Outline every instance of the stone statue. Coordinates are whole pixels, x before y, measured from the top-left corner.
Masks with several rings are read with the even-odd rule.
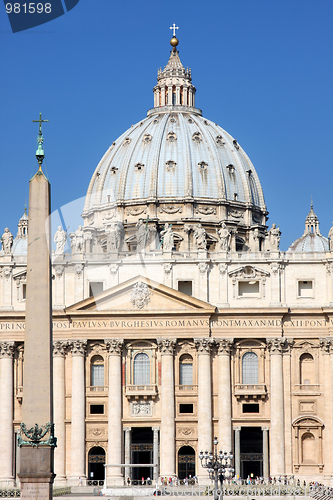
[[[206,236],[206,232],[205,230],[199,222],[194,229],[194,232],[193,232],[197,249],[202,249],[206,250],[207,244]]]
[[[84,233],[81,225],[80,225],[76,232],[70,234],[71,241],[71,245],[73,253],[79,253],[84,251]]]
[[[108,238],[108,247],[109,251],[118,251],[122,250],[124,234],[124,228],[121,222],[117,221],[110,224],[110,226],[107,230]]]
[[[56,244],[56,248],[55,253],[58,254],[62,254],[64,253],[64,249],[67,239],[67,235],[66,231],[62,230],[62,226],[58,226],[58,230],[56,232],[54,236],[54,241]]]
[[[270,247],[270,250],[279,250],[279,246],[281,234],[280,230],[276,226],[276,224],[272,224],[272,228],[268,231],[268,235]]]
[[[225,251],[229,251],[230,247],[230,242],[231,234],[228,230],[224,221],[221,225],[221,229],[218,230],[216,229],[219,239],[219,249]]]
[[[174,246],[174,233],[171,228],[171,227],[172,226],[167,223],[166,223],[163,231],[161,231],[163,250],[166,251],[172,251],[172,250]]]
[[[332,226],[329,231],[328,235],[329,243],[329,247],[330,251],[333,251],[333,223],[332,221]]]
[[[11,250],[13,243],[13,236],[11,232],[10,233],[9,228],[5,228],[4,232],[1,238],[2,246],[3,251],[5,255],[9,255],[11,254]]]
[[[137,229],[136,232],[137,248],[137,252],[144,251],[148,242],[149,238],[149,229],[147,225],[143,223],[143,219],[139,219],[139,220],[136,225]]]

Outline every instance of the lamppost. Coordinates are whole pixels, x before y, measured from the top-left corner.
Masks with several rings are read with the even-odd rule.
[[[218,500],[218,483],[219,477],[221,482],[221,497],[222,499],[223,487],[223,481],[226,476],[227,471],[231,475],[234,471],[232,464],[233,457],[232,452],[228,453],[228,452],[218,451],[217,444],[218,446],[218,441],[217,437],[214,437],[214,452],[210,452],[206,451],[204,452],[200,451],[199,456],[201,463],[202,467],[207,469],[209,473],[210,479],[214,480],[214,500]]]

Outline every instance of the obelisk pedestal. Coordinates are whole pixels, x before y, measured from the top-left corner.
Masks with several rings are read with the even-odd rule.
[[[44,156],[40,114],[39,127],[38,149],[36,155],[39,165],[39,170],[30,181],[29,188],[29,240],[27,260],[27,281],[24,356],[24,377],[21,432],[19,437],[20,455],[20,470],[19,477],[21,484],[21,499],[48,500],[52,499],[52,486],[54,478],[53,465],[53,459],[55,442],[53,425],[52,356],[52,312],[51,289],[50,233],[50,185],[41,168]]]

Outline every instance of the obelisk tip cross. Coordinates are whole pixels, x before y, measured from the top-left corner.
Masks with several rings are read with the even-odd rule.
[[[40,123],[39,124],[39,131],[37,139],[38,147],[37,151],[36,152],[36,157],[39,165],[39,169],[40,173],[42,171],[41,167],[43,160],[45,156],[43,148],[43,143],[44,141],[42,133],[42,122],[47,122],[50,120],[43,120],[42,117],[42,113],[39,113],[39,120],[32,120],[32,122]]]
[[[179,29],[178,25],[177,27],[175,23],[172,24],[174,25],[169,28],[173,30],[173,37],[177,36],[176,35],[176,30]]]

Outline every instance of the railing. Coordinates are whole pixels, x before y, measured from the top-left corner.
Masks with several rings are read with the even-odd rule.
[[[307,392],[318,392],[320,389],[320,385],[318,384],[295,384],[295,387],[296,391]]]
[[[197,391],[197,385],[176,385],[175,387],[176,391],[187,392],[187,391],[192,392]]]
[[[154,383],[153,385],[127,385],[125,388],[125,395],[128,397],[137,397],[141,395],[144,396],[148,396],[155,397],[157,394],[157,387]]]
[[[106,386],[88,386],[87,388],[87,392],[106,392],[108,389],[108,387]]]
[[[258,397],[263,398],[265,397],[267,393],[267,389],[265,384],[235,384],[235,394],[236,398],[253,396],[252,397],[256,398]]]

